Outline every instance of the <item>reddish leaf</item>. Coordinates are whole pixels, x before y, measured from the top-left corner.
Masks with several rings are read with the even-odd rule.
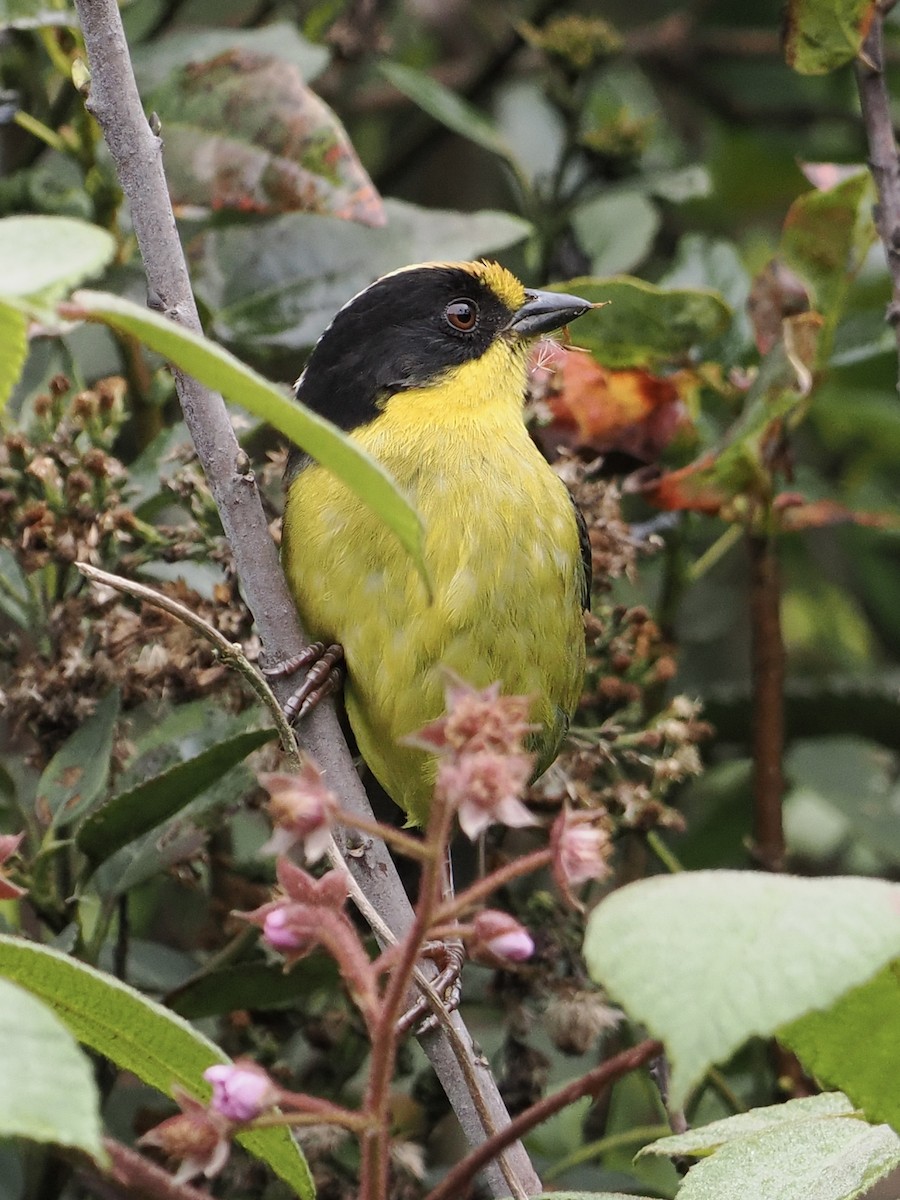
[[[624,490],[641,494],[651,503],[664,510],[692,511],[717,516],[732,496],[718,485],[716,477],[716,456],[711,452],[684,467],[676,470],[659,473],[656,468],[635,472],[626,482]]]
[[[174,204],[181,206],[238,210],[270,214],[300,210],[355,220],[374,227],[386,224],[382,201],[360,163],[338,118],[303,82],[295,65],[277,57],[234,50],[180,71],[151,101],[162,119],[165,161]]]
[[[664,378],[639,369],[612,370],[601,366],[588,354],[542,346],[537,355],[538,366],[532,370],[553,420],[538,429],[538,438],[547,449],[555,450],[560,445],[601,453],[620,452],[645,462],[655,461],[687,420],[682,394],[687,385],[685,376],[681,374]]]
[[[883,529],[900,529],[900,518],[895,514],[852,510],[838,502],[828,499],[807,502],[800,493],[783,493],[775,499],[774,506],[779,518],[780,529],[794,532],[840,524],[848,524]]]

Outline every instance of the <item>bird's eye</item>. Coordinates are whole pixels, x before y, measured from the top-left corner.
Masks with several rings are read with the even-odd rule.
[[[476,326],[478,315],[478,307],[473,301],[466,299],[458,299],[451,302],[444,311],[445,320],[455,329],[462,332],[471,332]]]

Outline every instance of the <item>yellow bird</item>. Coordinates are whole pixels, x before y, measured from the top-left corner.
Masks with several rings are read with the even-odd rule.
[[[506,694],[533,694],[539,773],[555,758],[580,695],[584,670],[583,608],[589,603],[590,556],[583,522],[567,490],[531,440],[522,417],[528,355],[535,338],[568,324],[592,306],[578,297],[529,289],[497,263],[481,261],[414,265],[380,278],[341,308],[317,343],[297,384],[298,399],[345,430],[390,472],[424,519],[425,557],[433,588],[432,599],[398,539],[342,482],[297,451],[289,463],[281,556],[306,631],[324,644],[344,647],[346,711],[361,753],[372,772],[413,824],[424,824],[435,779],[436,759],[402,739],[443,712],[447,667],[477,688],[499,680]],[[316,678],[321,682],[337,655],[333,652]]]

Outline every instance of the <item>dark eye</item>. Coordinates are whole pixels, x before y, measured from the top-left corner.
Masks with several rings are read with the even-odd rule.
[[[444,311],[445,318],[452,327],[461,332],[469,332],[474,329],[478,318],[478,307],[473,301],[466,299],[458,299],[451,302]]]

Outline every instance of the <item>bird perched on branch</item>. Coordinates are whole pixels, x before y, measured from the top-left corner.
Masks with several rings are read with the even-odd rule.
[[[425,527],[424,555],[433,590],[432,598],[398,539],[341,481],[297,451],[289,462],[281,555],[304,626],[320,643],[320,658],[300,696],[306,706],[334,687],[341,646],[346,670],[345,699],[350,723],[366,764],[413,824],[425,823],[436,774],[435,758],[402,740],[443,712],[447,668],[478,688],[499,680],[505,693],[533,695],[538,774],[555,758],[580,695],[584,669],[583,609],[589,602],[590,554],[582,520],[567,490],[534,445],[522,420],[528,355],[535,338],[561,328],[592,306],[575,296],[526,289],[514,275],[494,262],[417,264],[385,276],[348,301],[322,334],[297,384],[298,399],[345,430],[391,473],[419,511]]]

